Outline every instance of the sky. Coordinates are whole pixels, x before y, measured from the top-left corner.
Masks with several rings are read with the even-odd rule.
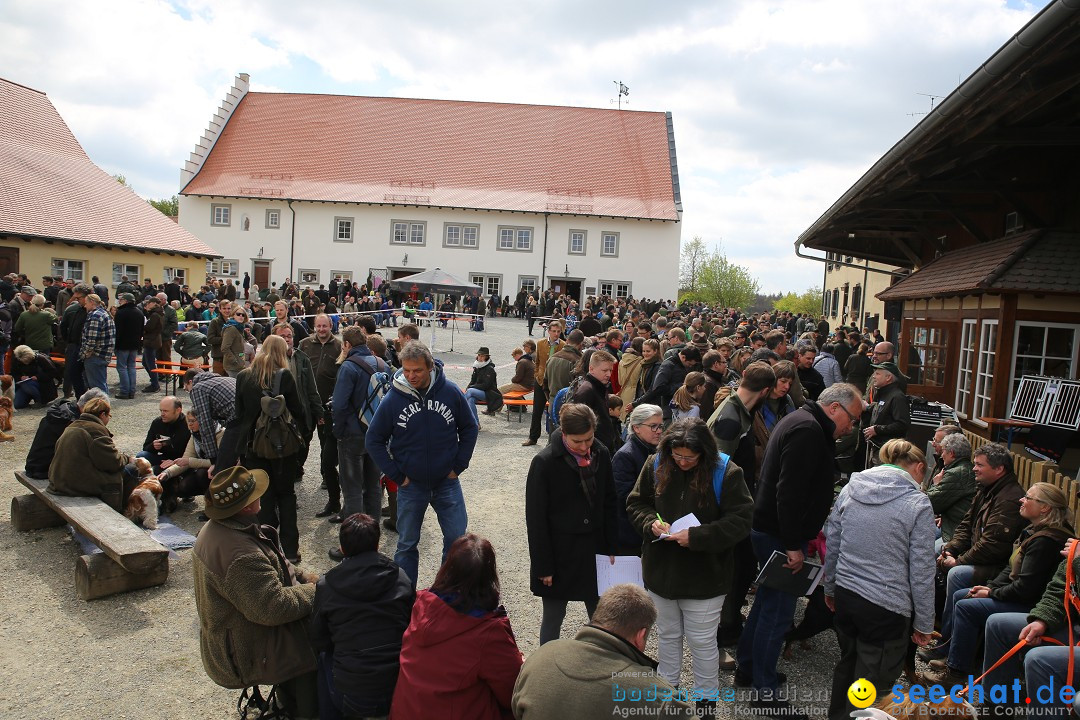
[[[0,77],[46,92],[92,160],[109,173],[122,175],[143,198],[167,198],[179,191],[179,171],[239,72],[250,73],[252,90],[487,101],[614,108],[618,80],[629,87],[628,110],[672,111],[684,209],[682,239],[699,236],[756,275],[764,292],[800,291],[822,282],[822,264],[794,257],[793,241],[931,108],[931,96],[947,96],[1044,6],[1015,0],[651,0],[443,1],[288,0],[2,0],[0,8]]]

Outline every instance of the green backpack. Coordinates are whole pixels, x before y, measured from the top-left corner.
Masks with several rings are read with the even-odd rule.
[[[286,404],[284,396],[280,394],[281,377],[285,370],[280,368],[273,376],[272,385],[269,391],[264,390],[261,400],[260,414],[256,422],[251,444],[251,451],[255,456],[266,459],[278,459],[292,456],[300,452],[304,446],[304,441]]]

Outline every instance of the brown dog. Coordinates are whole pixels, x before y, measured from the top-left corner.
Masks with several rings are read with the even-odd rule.
[[[14,378],[10,375],[5,374],[0,376],[0,395],[7,397],[13,401],[14,399]]]
[[[0,442],[13,442],[15,438],[11,432],[13,429],[13,416],[14,412],[12,399],[6,396],[0,396]]]
[[[142,480],[133,490],[129,497],[123,514],[128,518],[147,529],[156,530],[159,510],[158,503],[164,489],[158,480],[152,473],[150,464],[145,458],[140,458],[135,461]]]

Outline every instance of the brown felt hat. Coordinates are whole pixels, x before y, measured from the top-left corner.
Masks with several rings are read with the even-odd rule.
[[[220,520],[231,517],[263,495],[268,488],[269,480],[268,475],[265,471],[257,469],[249,470],[239,465],[222,470],[214,476],[204,497],[205,504],[204,513],[212,519]]]

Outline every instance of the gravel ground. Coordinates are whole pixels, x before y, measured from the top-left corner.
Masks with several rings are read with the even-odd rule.
[[[80,601],[74,590],[74,564],[80,552],[64,528],[17,533],[11,528],[7,498],[26,493],[11,472],[21,467],[43,410],[31,408],[16,414],[16,442],[0,446],[0,485],[5,498],[0,514],[0,564],[12,571],[0,587],[0,603],[6,610],[0,622],[0,673],[6,680],[0,692],[0,718],[76,717],[80,718],[234,718],[237,692],[216,687],[204,674],[199,656],[198,625],[192,588],[191,551],[179,551],[166,585],[89,602]],[[472,531],[490,538],[497,551],[505,604],[522,652],[527,656],[537,648],[542,603],[529,592],[527,539],[524,529],[524,485],[528,464],[538,448],[519,445],[528,433],[528,415],[521,424],[502,415],[495,418],[480,416],[483,425],[471,466],[461,478]],[[440,329],[433,345],[451,380],[466,385],[476,347],[490,346],[502,382],[508,382],[514,370],[510,351],[526,337],[524,320],[489,319],[485,333],[459,332],[453,339],[455,352],[449,352],[451,336]],[[313,448],[298,495],[303,566],[321,573],[332,567],[325,550],[336,544],[337,527],[313,516],[325,504],[325,491],[319,490],[318,450]],[[813,637],[810,650],[796,649],[793,661],[779,663],[802,698],[812,693],[811,712],[824,716],[831,672],[838,650],[832,633]],[[119,446],[130,452],[138,451],[162,395],[140,394],[133,400],[116,400],[111,428]],[[434,514],[428,511],[420,546],[420,588],[435,579],[442,540]],[[196,535],[201,524],[196,518],[201,500],[174,513],[174,523]],[[571,604],[562,636],[570,636],[587,620],[582,605]],[[745,714],[738,702],[720,704],[721,717]],[[392,556],[397,536],[386,532],[380,549]],[[683,686],[692,686],[688,653],[684,663]],[[721,672],[720,687],[732,687],[732,674]],[[424,328],[422,341],[431,344],[430,330]],[[655,658],[655,638],[648,649]]]

